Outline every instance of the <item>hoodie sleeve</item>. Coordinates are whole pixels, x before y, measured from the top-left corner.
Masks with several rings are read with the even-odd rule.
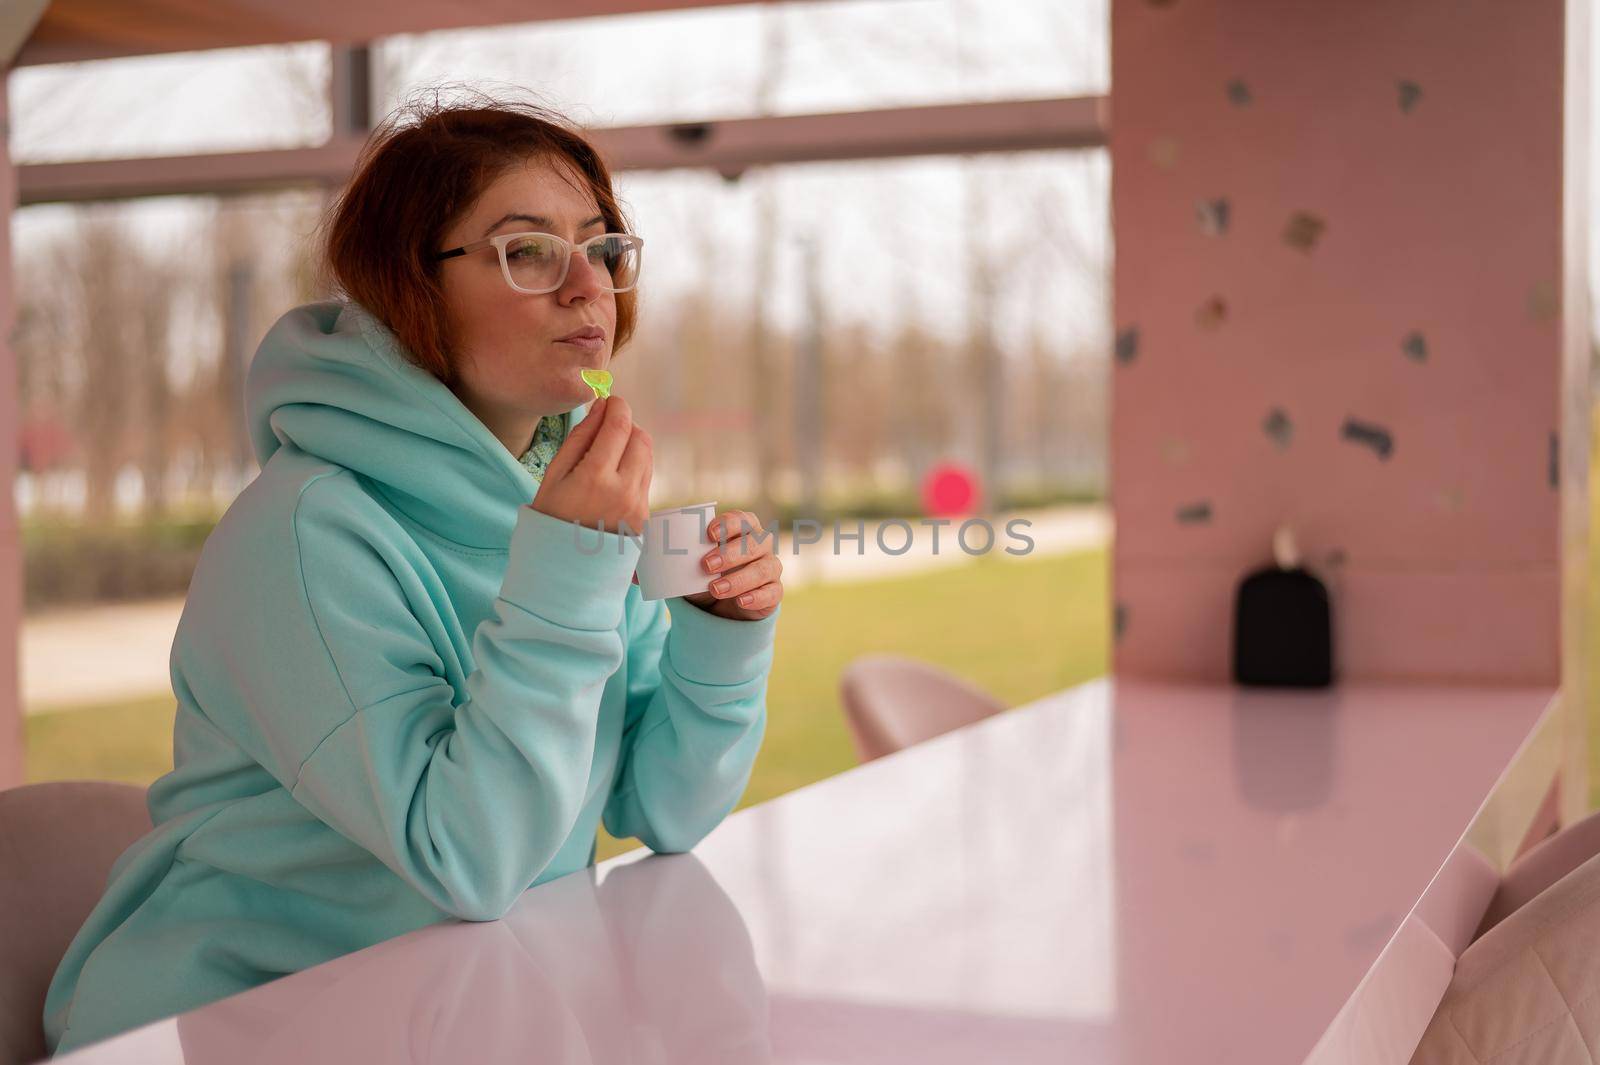
[[[384,558],[385,549],[335,506],[307,505],[308,493],[296,513],[294,527],[304,609],[324,652],[283,665],[303,674],[284,688],[323,692],[316,707],[285,705],[273,691],[261,692],[263,719],[302,722],[283,746],[293,759],[309,744],[309,754],[290,764],[292,794],[314,814],[376,856],[441,910],[472,921],[500,918],[558,853],[579,816],[593,758],[599,702],[608,679],[622,664],[621,615],[639,550],[636,540],[580,527],[523,506],[510,541],[510,559],[492,609],[471,637],[474,663],[459,704],[423,619],[437,625],[439,616],[425,608],[436,595],[414,568]],[[306,737],[306,721],[325,721],[320,738]]]
[[[657,853],[689,851],[734,808],[745,789],[765,730],[767,686],[779,609],[762,620],[725,620],[679,598],[663,601],[643,601],[636,586],[629,589],[628,697],[619,772],[602,816],[608,832],[619,838],[636,837]]]

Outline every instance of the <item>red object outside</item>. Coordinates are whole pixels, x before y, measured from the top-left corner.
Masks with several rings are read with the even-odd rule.
[[[976,510],[979,488],[978,478],[970,469],[956,462],[938,463],[928,471],[923,480],[921,491],[923,510],[930,517],[956,517],[972,513]]]

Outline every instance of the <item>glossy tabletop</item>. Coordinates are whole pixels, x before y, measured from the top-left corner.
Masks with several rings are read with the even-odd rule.
[[[1553,718],[1551,690],[1348,686],[1326,694],[1273,693],[1107,680],[1068,690],[731,816],[689,856],[629,855],[531,890],[501,922],[439,924],[80,1051],[63,1061],[219,1063],[379,1061],[926,1063],[987,1061],[1146,1065],[1286,1063],[1337,1059],[1324,1036],[1383,958],[1403,955],[1403,927],[1443,866],[1461,856],[1469,824],[1484,832],[1489,799]],[[1514,826],[1531,817],[1545,779],[1496,817]]]

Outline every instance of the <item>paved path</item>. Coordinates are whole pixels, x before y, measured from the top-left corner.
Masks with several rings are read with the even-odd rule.
[[[21,675],[24,712],[35,713],[68,705],[137,698],[171,691],[168,664],[171,647],[184,599],[175,599],[51,611],[24,618],[21,642]]]
[[[170,694],[169,654],[184,600],[178,599],[47,612],[25,618],[21,644],[23,705],[27,714],[73,706]],[[938,529],[938,552],[933,551],[933,529],[910,519],[909,550],[891,555],[878,547],[878,522],[866,522],[860,549],[854,540],[841,540],[841,553],[833,553],[833,526],[824,526],[820,542],[802,546],[796,555],[788,528],[782,530],[778,546],[785,564],[785,587],[877,579],[973,562],[957,543],[953,524]],[[1004,547],[1021,548],[1021,541],[1006,534],[1006,522],[1016,516],[1032,523],[1022,531],[1034,540],[1031,556],[1063,554],[1103,545],[1110,541],[1111,521],[1108,510],[1100,506],[1069,506],[1004,515],[994,521],[994,557],[1009,559]],[[892,525],[881,530],[884,545],[895,552],[908,542],[906,528]],[[970,549],[982,547],[982,529],[973,527],[966,538]],[[854,520],[840,524],[841,533],[854,533]]]

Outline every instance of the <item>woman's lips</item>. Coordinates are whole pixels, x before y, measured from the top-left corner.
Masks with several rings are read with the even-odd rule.
[[[602,351],[606,342],[600,337],[576,337],[571,339],[556,341],[559,343],[572,346],[591,353]]]

